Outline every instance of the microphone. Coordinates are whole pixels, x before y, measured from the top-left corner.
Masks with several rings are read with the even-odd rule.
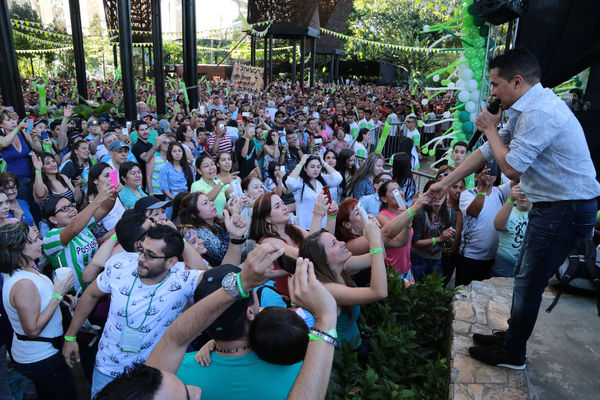
[[[483,134],[483,132],[476,130],[469,141],[467,147],[467,152],[470,152]],[[500,99],[495,99],[493,102],[489,103],[488,108],[487,108],[490,113],[496,115],[499,111],[500,106],[501,102]]]

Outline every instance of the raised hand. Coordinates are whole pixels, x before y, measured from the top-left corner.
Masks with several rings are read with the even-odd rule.
[[[243,237],[246,232],[248,224],[247,220],[237,213],[230,216],[228,209],[224,209],[223,213],[225,226],[227,231],[231,236],[229,237],[238,239]]]
[[[266,242],[265,244],[257,245],[248,255],[245,262],[244,267],[240,273],[243,287],[247,290],[253,289],[263,284],[269,280],[288,275],[287,271],[274,269],[274,262],[285,253],[283,248]]]

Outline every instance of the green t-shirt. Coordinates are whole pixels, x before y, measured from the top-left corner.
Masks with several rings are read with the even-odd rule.
[[[154,129],[151,129],[149,135],[148,142],[152,144],[153,146],[156,142],[156,141],[158,134]],[[130,134],[130,138],[132,147],[137,141],[138,137],[137,131],[133,130],[132,130]]]
[[[220,192],[214,200],[213,202],[217,210],[219,216],[223,217],[223,211],[227,200],[226,195],[226,191],[230,188],[229,184],[225,184],[222,188]],[[201,178],[197,181],[191,185],[191,192],[201,191],[206,194],[213,190],[213,186],[205,182],[203,178]],[[220,179],[215,179],[215,184],[223,183]]]
[[[202,400],[241,400],[256,399],[265,400],[286,399],[296,379],[301,367],[301,362],[290,366],[271,364],[260,359],[254,352],[238,357],[227,357],[215,352],[211,353],[211,364],[207,367],[200,366],[194,359],[196,352],[185,355],[176,375],[187,385],[194,385],[202,389]]]
[[[93,217],[86,227],[72,240],[64,247],[60,240],[60,233],[63,228],[55,228],[49,231],[43,239],[43,251],[50,265],[55,269],[61,266],[71,268],[75,279],[75,289],[77,290],[81,287],[85,288],[82,279],[82,272],[92,259],[98,248],[98,243],[91,231],[96,224]]]

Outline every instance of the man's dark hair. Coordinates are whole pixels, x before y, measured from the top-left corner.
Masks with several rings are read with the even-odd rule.
[[[455,143],[452,147],[453,151],[455,147],[463,147],[467,148],[468,146],[468,144],[464,141],[459,141]]]
[[[149,123],[143,120],[136,120],[134,124],[134,127],[137,133],[138,129],[139,130],[142,125],[145,125],[149,127]]]
[[[163,250],[164,255],[168,257],[177,257],[181,262],[184,248],[183,236],[175,229],[165,225],[158,225],[150,228],[146,233],[145,237],[152,239],[165,241],[165,246]]]
[[[54,131],[56,127],[61,125],[62,122],[60,121],[56,120],[51,122],[49,127],[51,131]]]
[[[252,323],[249,330],[249,342],[252,348],[262,360],[274,364],[285,365],[289,365],[297,363],[303,360],[305,355],[308,343],[308,327],[302,318],[293,311],[285,308],[277,307],[265,307],[256,317]]]
[[[136,251],[135,246],[136,241],[140,239],[145,232],[142,226],[146,219],[145,215],[142,213],[135,214],[122,218],[116,225],[115,232],[120,244],[126,252],[132,252]]]
[[[148,366],[142,363],[136,363],[125,369],[123,373],[113,380],[98,393],[96,395],[93,400],[136,400],[143,399],[152,400],[160,388],[163,378],[161,371],[153,367]]]
[[[509,82],[514,76],[519,75],[529,84],[533,85],[539,82],[541,78],[541,66],[536,56],[527,49],[523,48],[516,48],[505,54],[499,55],[490,61],[490,70],[496,68],[498,69],[498,75]]]

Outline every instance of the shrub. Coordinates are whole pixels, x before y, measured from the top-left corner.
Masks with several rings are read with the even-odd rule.
[[[429,275],[424,282],[405,287],[402,281],[395,276],[388,279],[388,297],[382,301],[361,307],[361,317],[359,324],[361,330],[371,332],[371,349],[367,364],[361,364],[351,346],[347,343],[341,351],[336,352],[327,396],[328,400],[365,399],[373,400],[404,399],[445,399],[448,395],[449,366],[446,358],[448,342],[449,306],[454,292],[443,288],[443,277]]]

